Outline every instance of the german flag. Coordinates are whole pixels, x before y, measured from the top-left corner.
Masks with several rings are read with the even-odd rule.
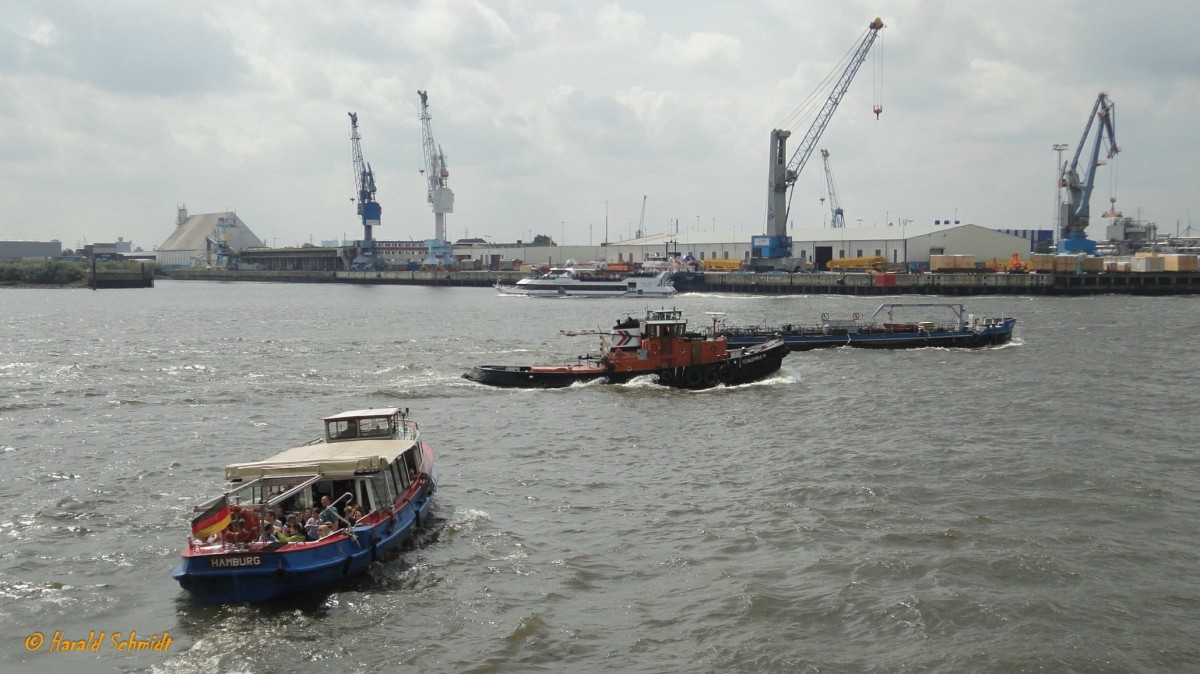
[[[192,521],[192,531],[194,536],[199,539],[204,539],[227,528],[231,522],[227,496],[224,496]]]

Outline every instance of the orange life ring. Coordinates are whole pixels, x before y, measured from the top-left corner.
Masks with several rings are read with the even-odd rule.
[[[257,540],[261,534],[260,527],[260,519],[254,511],[243,509],[239,506],[232,506],[231,511],[231,525],[225,530],[223,538],[228,542],[239,543],[248,543]],[[236,526],[240,519],[241,527]]]

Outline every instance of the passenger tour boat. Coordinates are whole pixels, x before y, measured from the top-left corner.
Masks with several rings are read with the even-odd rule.
[[[227,465],[224,472],[229,485],[222,495],[197,507],[180,565],[171,574],[192,597],[203,603],[257,602],[313,591],[358,573],[409,539],[427,514],[438,479],[433,450],[422,441],[417,421],[408,419],[408,410],[384,408],[344,412],[324,419],[324,436],[261,461]]]

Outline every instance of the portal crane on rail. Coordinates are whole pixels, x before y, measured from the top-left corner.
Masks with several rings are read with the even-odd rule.
[[[751,266],[758,268],[773,267],[780,261],[792,256],[792,240],[787,234],[788,210],[791,190],[825,129],[884,24],[880,18],[876,18],[868,26],[865,33],[860,39],[847,65],[834,85],[826,101],[791,158],[787,159],[786,142],[792,132],[784,129],[772,129],[770,145],[767,216],[765,236],[753,236]],[[877,117],[882,108],[877,102],[874,107]]]
[[[836,228],[841,228],[845,227],[844,212],[840,206],[829,161],[829,153],[824,147],[821,151],[827,183],[828,195],[832,214],[831,223],[831,227]]]
[[[1061,215],[1062,227],[1058,252],[1064,253],[1097,255],[1097,243],[1087,238],[1086,231],[1090,217],[1090,198],[1094,187],[1095,169],[1107,162],[1099,160],[1100,149],[1106,134],[1108,139],[1107,158],[1111,159],[1120,151],[1115,138],[1115,105],[1102,91],[1097,98],[1072,161],[1069,165],[1064,166],[1059,181],[1060,188],[1066,188],[1066,197]],[[1079,160],[1084,146],[1087,142],[1092,126],[1095,121],[1099,121],[1085,176],[1081,179],[1079,175]]]
[[[364,160],[361,148],[361,138],[358,129],[356,112],[348,112],[351,123],[352,160],[357,188],[356,210],[361,219],[364,231],[363,238],[358,247],[358,252],[352,263],[352,269],[361,270],[378,270],[386,267],[386,263],[379,254],[373,236],[373,228],[379,226],[381,218],[381,205],[376,201],[375,196],[377,190],[373,170]]]
[[[435,238],[426,241],[428,256],[423,264],[428,266],[449,265],[453,260],[450,245],[446,238],[445,214],[453,212],[454,202],[454,193],[448,186],[448,171],[444,154],[440,146],[435,141],[431,124],[427,91],[418,89],[421,105],[419,117],[421,122],[423,141],[424,169],[420,172],[425,175],[428,184],[427,199],[435,216]]]

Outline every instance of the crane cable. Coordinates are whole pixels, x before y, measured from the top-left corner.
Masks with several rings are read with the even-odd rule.
[[[864,40],[870,28],[868,28],[843,56],[833,69],[829,72],[815,89],[808,96],[805,100],[783,119],[778,128],[796,131],[800,121],[808,118],[814,114],[812,110],[821,108],[828,99],[832,89],[845,71],[851,59]]]
[[[883,109],[882,99],[883,89],[883,72],[882,41],[879,40],[880,36],[877,34],[876,39],[877,43],[872,55],[873,61],[873,94],[872,109],[876,116],[877,121]]]

